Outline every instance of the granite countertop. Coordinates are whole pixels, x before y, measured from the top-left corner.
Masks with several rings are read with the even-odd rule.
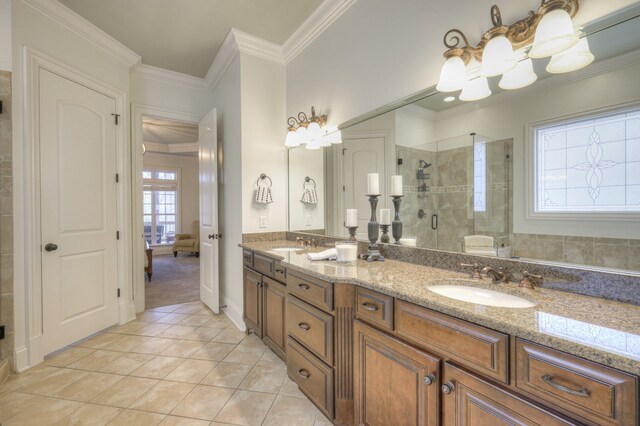
[[[359,259],[355,265],[342,265],[332,261],[309,261],[306,254],[309,250],[321,251],[327,248],[307,249],[294,252],[271,251],[275,248],[296,246],[293,241],[272,241],[239,244],[244,248],[281,260],[283,266],[335,283],[348,283],[370,289],[484,326],[538,343],[640,376],[640,306],[543,288],[533,290],[519,289],[516,284],[492,284],[488,278],[471,280],[467,274],[387,259],[383,262],[369,262]],[[493,307],[460,301],[436,294],[426,287],[437,284],[468,285],[516,295],[537,304],[531,308],[507,308]]]

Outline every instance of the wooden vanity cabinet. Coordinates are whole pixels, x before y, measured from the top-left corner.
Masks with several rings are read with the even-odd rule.
[[[262,290],[263,286],[262,280],[262,276],[256,272],[244,267],[243,276],[243,318],[248,332],[252,332],[262,339],[263,333],[262,327],[263,321],[262,316],[263,294]]]
[[[286,293],[286,287],[285,285],[267,277],[263,277],[263,342],[275,352],[281,359],[285,359],[286,332],[285,327]]]

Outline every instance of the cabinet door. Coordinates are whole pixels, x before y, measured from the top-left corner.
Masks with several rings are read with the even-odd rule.
[[[546,426],[578,424],[562,418],[550,412],[477,377],[446,363],[444,369],[442,389],[443,426],[487,426],[510,425],[542,425]]]
[[[380,426],[389,425],[438,425],[440,375],[439,374],[440,359],[412,347],[356,321],[354,328],[355,344],[354,377],[355,403],[355,418],[358,425]]]
[[[284,285],[266,277],[263,277],[263,296],[264,300],[263,307],[264,311],[263,316],[263,342],[272,349],[280,358],[285,359],[285,304],[286,288]]]
[[[243,311],[243,317],[248,331],[253,331],[257,336],[262,338],[262,276],[253,271],[245,268],[243,276],[243,285],[244,293],[243,300],[244,304]]]

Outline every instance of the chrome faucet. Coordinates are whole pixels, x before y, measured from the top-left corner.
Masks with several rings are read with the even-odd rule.
[[[523,278],[520,282],[518,287],[520,288],[533,289],[537,286],[542,285],[543,281],[543,276],[531,274],[527,271],[522,272]]]
[[[482,273],[492,278],[492,283],[500,283],[498,282],[506,283],[510,283],[509,279],[510,275],[508,272],[503,270],[503,267],[496,270],[489,266],[487,266],[482,269]]]
[[[303,237],[296,237],[296,240],[295,240],[298,245],[303,246],[305,245],[305,241]]]
[[[460,266],[473,268],[471,273],[470,274],[470,278],[472,279],[476,278],[476,274],[478,279],[482,279],[482,267],[478,264],[477,263],[471,264],[466,264],[462,263],[464,264],[460,264]]]
[[[296,241],[300,246],[311,247],[317,247],[317,243],[315,239],[314,238],[307,240],[306,240],[302,237],[296,237]]]

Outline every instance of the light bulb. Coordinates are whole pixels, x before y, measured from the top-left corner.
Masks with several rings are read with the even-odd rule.
[[[285,144],[285,147],[296,147],[300,145],[296,131],[292,130],[287,133]]]
[[[481,76],[474,79],[468,81],[468,82],[462,90],[459,99],[463,101],[474,101],[482,99],[487,97],[491,95],[491,91],[488,85],[488,81],[486,77]]]
[[[578,36],[574,33],[573,24],[570,16],[564,9],[556,9],[544,14],[536,29],[533,45],[528,55],[532,58],[545,58],[564,51],[575,45],[578,41]]]
[[[300,126],[296,131],[297,137],[298,135],[298,140],[299,144],[307,144],[309,141],[309,135],[306,127],[302,126]]]
[[[322,135],[321,129],[318,123],[316,122],[312,122],[308,125],[307,129],[309,140],[314,140],[319,139]]]
[[[594,60],[594,56],[590,51],[588,42],[586,37],[583,37],[576,45],[561,53],[553,55],[546,69],[549,73],[562,73],[571,72],[582,68],[590,64]]]
[[[537,80],[537,76],[534,71],[531,58],[528,58],[519,62],[513,70],[509,71],[503,75],[499,83],[499,88],[506,90],[512,90],[525,87],[533,83]]]
[[[440,79],[436,87],[437,90],[443,92],[451,92],[461,90],[467,81],[467,76],[464,62],[460,57],[454,56],[447,59],[443,65],[441,70]]]
[[[512,43],[503,35],[499,35],[491,39],[484,48],[482,57],[481,74],[482,76],[489,77],[500,75],[515,68],[517,64],[514,53]]]

